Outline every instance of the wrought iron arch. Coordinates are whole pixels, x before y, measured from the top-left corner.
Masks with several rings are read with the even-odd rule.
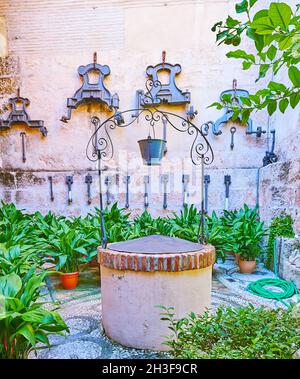
[[[214,159],[214,155],[213,150],[207,138],[207,130],[214,125],[212,121],[206,122],[199,127],[194,124],[190,119],[169,111],[161,110],[156,106],[144,106],[121,111],[114,110],[112,115],[103,122],[96,116],[91,117],[91,123],[95,126],[94,131],[89,140],[86,149],[86,155],[89,160],[93,162],[98,162],[98,168],[100,192],[100,205],[102,238],[102,246],[106,248],[107,242],[103,213],[103,204],[101,184],[101,162],[107,162],[111,160],[114,155],[114,145],[110,132],[119,127],[125,128],[135,123],[143,116],[145,121],[148,122],[149,126],[155,132],[155,126],[164,120],[169,125],[178,132],[186,133],[194,138],[190,148],[190,156],[191,160],[194,165],[208,165],[212,163]],[[204,243],[204,214],[203,183],[203,173],[202,176],[201,220],[199,225],[198,238],[199,242]],[[149,104],[153,104],[152,92],[152,88],[161,86],[160,81],[155,81],[147,80],[146,85],[147,91],[143,98],[146,103],[149,98]],[[99,131],[104,131],[104,135],[99,135]],[[179,123],[174,123],[175,119]]]

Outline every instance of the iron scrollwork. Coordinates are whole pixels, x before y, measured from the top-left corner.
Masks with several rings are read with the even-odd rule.
[[[100,193],[101,239],[102,248],[107,246],[107,237],[104,219],[104,210],[102,194],[101,165],[101,161],[108,162],[114,155],[114,143],[109,133],[118,127],[121,128],[127,127],[136,122],[143,116],[149,127],[149,138],[151,139],[150,133],[151,129],[155,139],[155,126],[159,124],[165,126],[169,125],[177,131],[191,135],[193,139],[190,150],[190,158],[194,165],[208,165],[212,163],[214,159],[213,149],[207,139],[208,129],[213,126],[213,122],[209,121],[198,127],[192,122],[190,117],[185,118],[177,114],[171,112],[158,109],[157,106],[162,103],[162,99],[156,98],[154,101],[152,88],[155,88],[155,93],[158,94],[162,84],[157,80],[153,81],[147,80],[146,86],[147,91],[143,98],[150,107],[143,107],[139,106],[135,108],[123,111],[115,110],[113,114],[102,123],[96,115],[90,119],[94,127],[94,131],[88,142],[86,149],[86,154],[88,159],[93,162],[98,162],[98,169]],[[204,201],[202,200],[201,205],[199,229],[198,230],[198,239],[200,243],[204,243]]]
[[[163,120],[167,120],[167,124],[176,130],[194,137],[191,146],[190,153],[190,157],[194,165],[200,165],[203,157],[204,164],[208,165],[212,163],[214,159],[213,151],[204,131],[211,125],[213,125],[212,121],[207,122],[199,128],[188,119],[174,113],[167,111],[163,111],[156,108],[135,108],[115,113],[103,122],[101,123],[99,118],[95,115],[90,119],[95,128],[93,133],[89,140],[86,151],[87,158],[91,161],[96,162],[100,156],[101,160],[107,162],[112,159],[114,152],[114,147],[110,132],[118,127],[123,128],[129,126],[138,120],[144,114],[144,120],[149,124],[155,139],[155,126]],[[117,119],[121,116],[124,121],[120,124]],[[118,117],[116,120],[116,113]]]

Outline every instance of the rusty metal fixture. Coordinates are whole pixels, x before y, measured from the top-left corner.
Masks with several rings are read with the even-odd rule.
[[[53,185],[53,177],[51,176],[49,177],[48,177],[50,188],[50,199],[52,203],[54,200]]]
[[[89,174],[85,176],[85,182],[87,185],[87,195],[88,201],[86,202],[90,205],[92,201],[91,196],[91,192],[92,176]]]
[[[225,192],[225,208],[223,209],[228,210],[229,202],[229,189],[231,182],[231,177],[230,175],[226,175],[224,176]]]
[[[112,183],[112,178],[109,176],[108,175],[105,179],[106,191],[106,202],[107,206],[111,204],[111,197],[110,190],[110,186]]]
[[[204,205],[205,213],[208,213],[208,188],[210,181],[210,175],[204,175]]]
[[[25,142],[26,134],[25,132],[21,132],[20,134],[22,143],[22,162],[25,163],[26,161],[26,153]]]
[[[72,188],[73,180],[73,176],[67,176],[66,178],[66,182],[68,189],[68,204],[70,205],[72,202],[73,201],[72,196]]]
[[[227,90],[223,91],[220,95],[221,101],[224,95],[230,95],[234,103],[240,108],[242,107],[242,102],[241,98],[249,98],[249,92],[243,89],[237,89],[237,80],[233,79],[232,89]],[[234,114],[233,110],[229,109],[230,108],[225,108],[225,112],[223,116],[216,120],[213,126],[213,135],[222,135],[221,126],[232,120],[233,114]],[[253,130],[253,121],[249,118],[247,124],[246,135],[256,134],[257,137],[260,137],[266,131],[262,131],[262,128],[257,128],[257,130]],[[241,123],[242,119],[239,114],[237,121]]]
[[[147,208],[148,208],[149,204],[149,189],[150,177],[149,175],[145,175],[144,178],[144,207]]]
[[[108,65],[102,65],[97,63],[97,53],[95,52],[93,56],[93,62],[85,66],[79,66],[78,70],[78,74],[82,77],[83,81],[82,85],[75,93],[72,97],[67,99],[67,116],[62,116],[61,121],[67,123],[71,118],[72,110],[78,108],[82,104],[89,104],[94,103],[103,104],[107,106],[111,111],[116,111],[119,107],[119,97],[117,93],[111,95],[111,94],[104,84],[104,78],[110,74],[110,69]],[[93,72],[97,74],[98,79],[95,83],[91,83],[89,75]]]
[[[266,153],[263,159],[263,166],[267,166],[269,164],[274,163],[278,161],[278,156],[274,153],[275,145],[275,133],[276,133],[275,129],[274,129],[269,132],[272,134],[272,141],[271,150],[266,151]]]
[[[0,119],[0,132],[5,130],[9,130],[13,125],[19,124],[23,124],[33,129],[37,129],[41,132],[42,136],[47,137],[47,130],[44,125],[44,121],[40,120],[32,120],[27,112],[27,108],[30,104],[30,99],[26,98],[20,96],[20,90],[18,87],[17,96],[9,99],[9,104],[11,108],[11,111],[6,120]]]
[[[183,191],[183,207],[186,207],[188,204],[188,195],[189,197],[188,189],[188,185],[190,178],[190,176],[186,174],[184,174],[182,175]]]
[[[161,180],[163,184],[163,209],[167,209],[168,206],[167,201],[167,184],[169,180],[169,176],[168,174],[165,174],[161,175]]]
[[[124,177],[124,182],[126,186],[126,195],[125,208],[128,209],[129,207],[129,190],[130,176],[128,175]]]
[[[176,81],[176,76],[182,71],[181,65],[177,64],[173,65],[165,62],[166,54],[165,50],[162,53],[162,62],[154,66],[148,66],[146,69],[146,73],[148,77],[146,84],[147,91],[145,94],[143,90],[137,90],[137,95],[138,107],[149,107],[157,105],[162,103],[173,104],[189,104],[191,100],[191,94],[188,90],[184,91],[180,90],[177,86]],[[169,76],[169,80],[163,84],[159,81],[158,77],[160,72],[165,71]]]
[[[232,151],[234,147],[234,135],[236,132],[236,126],[235,128],[234,126],[230,128],[231,138],[231,140],[230,147]]]

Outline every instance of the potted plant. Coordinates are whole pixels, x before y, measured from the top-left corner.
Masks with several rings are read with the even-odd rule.
[[[73,289],[77,287],[79,274],[79,264],[84,261],[84,258],[87,254],[87,250],[88,242],[85,235],[79,232],[75,228],[71,228],[66,222],[62,222],[58,231],[51,237],[47,247],[47,255],[51,255],[50,261],[55,264],[56,268],[59,272],[62,285],[66,289]]]
[[[259,221],[259,219],[256,208],[251,209],[245,205],[238,213],[237,216],[232,225],[233,246],[233,250],[236,255],[238,255],[237,262],[241,273],[252,273],[256,267],[256,259],[259,255],[260,251],[260,242],[265,234],[264,223]]]

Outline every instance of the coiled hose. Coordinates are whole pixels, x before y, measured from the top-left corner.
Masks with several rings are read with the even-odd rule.
[[[294,283],[278,278],[277,260],[276,257],[276,238],[274,241],[274,271],[277,277],[277,278],[270,278],[260,279],[254,282],[249,283],[247,290],[251,293],[258,296],[269,299],[273,299],[282,302],[285,306],[289,307],[291,306],[282,300],[289,298],[298,293],[298,290]],[[277,287],[281,291],[274,291],[266,288],[268,286]]]

